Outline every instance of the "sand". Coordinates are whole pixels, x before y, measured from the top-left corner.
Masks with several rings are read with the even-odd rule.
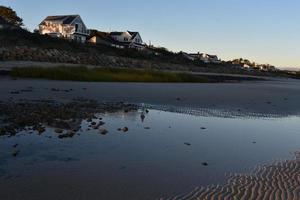
[[[101,101],[122,101],[130,103],[143,103],[163,108],[173,107],[195,110],[200,109],[221,110],[225,112],[252,113],[256,113],[266,115],[298,115],[300,112],[300,81],[291,79],[277,79],[266,81],[248,81],[237,83],[192,84],[186,83],[181,84],[155,83],[93,83],[62,81],[36,80],[24,79],[13,80],[7,77],[0,77],[0,101],[6,101],[24,99],[38,100],[39,99],[52,99],[58,101],[69,101],[75,98],[81,97]],[[32,92],[21,92],[18,94],[11,94],[15,91],[27,90],[25,89],[32,87]],[[61,91],[51,91],[52,88],[59,89]],[[72,88],[72,91],[65,92],[64,90],[68,90]]]
[[[161,200],[223,200],[292,200],[296,200],[300,199],[300,154],[296,152],[296,157],[294,160],[286,161],[279,162],[272,165],[265,166],[257,168],[252,174],[243,174],[235,175],[229,179],[228,184],[221,186],[217,185],[217,186],[211,185],[213,186],[195,188],[192,192],[174,197],[165,199],[161,197]]]

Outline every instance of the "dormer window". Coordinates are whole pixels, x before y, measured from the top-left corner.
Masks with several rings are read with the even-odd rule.
[[[78,29],[79,25],[77,24],[75,24],[75,32],[78,32]]]

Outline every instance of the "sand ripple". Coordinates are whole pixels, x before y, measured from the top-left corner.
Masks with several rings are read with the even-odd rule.
[[[167,199],[161,198],[161,200],[300,200],[300,153],[296,153],[296,157],[294,160],[278,162],[272,165],[259,167],[251,174],[236,174],[231,177],[226,185],[222,186],[212,186],[195,188],[192,192]]]

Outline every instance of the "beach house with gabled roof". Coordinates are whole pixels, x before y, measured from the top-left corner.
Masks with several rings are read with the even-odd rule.
[[[121,43],[126,47],[131,48],[142,49],[144,48],[143,41],[139,33],[139,32],[126,31],[124,32],[111,32],[110,35],[114,40]]]
[[[49,16],[44,19],[39,25],[39,33],[44,35],[46,34],[55,37],[61,37],[81,42],[85,42],[88,35],[88,30],[83,21],[80,15],[58,15],[56,16]]]

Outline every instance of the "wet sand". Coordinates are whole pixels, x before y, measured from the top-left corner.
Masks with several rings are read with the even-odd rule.
[[[171,198],[165,199],[166,200],[207,200],[222,199],[253,200],[265,200],[269,199],[276,200],[296,200],[300,198],[300,154],[296,152],[296,157],[294,160],[286,161],[279,162],[272,165],[265,166],[257,168],[254,173],[250,174],[241,174],[235,175],[229,180],[228,184],[222,186],[218,185],[214,186],[204,187],[195,188],[192,192],[186,194]]]
[[[35,100],[46,99],[44,100],[66,101],[70,101],[75,98],[83,98],[95,100],[102,102],[117,102],[122,101],[130,103],[142,103],[164,107],[172,106],[175,107],[182,107],[195,109],[202,108],[249,113],[274,114],[285,115],[298,115],[300,112],[300,81],[291,79],[274,79],[267,81],[254,81],[235,83],[195,84],[141,83],[90,83],[82,82],[60,81],[38,80],[23,79],[13,80],[7,77],[0,77],[0,101],[7,101],[24,99]],[[30,91],[26,90],[31,87]]]

